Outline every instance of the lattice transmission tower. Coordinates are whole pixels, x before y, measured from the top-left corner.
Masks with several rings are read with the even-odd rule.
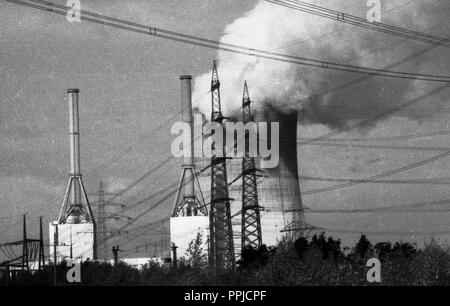
[[[103,185],[103,181],[100,181],[100,185],[98,193],[99,200],[98,201],[98,217],[97,224],[98,222],[97,233],[97,248],[98,246],[97,254],[100,259],[107,260],[109,256],[109,250],[107,241],[106,236],[107,238],[107,220],[105,206],[105,195]]]
[[[257,178],[257,170],[254,156],[251,156],[249,146],[249,130],[245,129],[245,153],[242,162],[242,208],[241,251],[246,247],[250,246],[256,249],[262,245],[262,237],[260,213],[260,208],[258,199]],[[251,103],[246,80],[244,84],[242,107],[243,109],[243,123],[246,124],[252,121],[250,107]]]
[[[210,221],[209,256],[210,264],[218,270],[231,269],[235,269],[235,263],[233,234],[231,218],[231,212],[228,185],[226,163],[227,158],[224,144],[221,140],[222,148],[216,147],[217,145],[213,140],[212,145],[212,152],[222,152],[222,156],[213,155],[211,159],[211,198]],[[212,107],[211,122],[215,122],[222,125],[224,119],[221,109],[220,84],[217,69],[216,62],[214,61],[212,73],[211,87]],[[214,135],[214,129],[211,134]]]

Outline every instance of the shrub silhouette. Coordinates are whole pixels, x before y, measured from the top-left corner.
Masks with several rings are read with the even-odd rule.
[[[352,249],[342,250],[340,241],[327,236],[323,233],[318,236],[314,236],[309,240],[303,237],[294,240],[284,239],[274,248],[263,246],[257,249],[249,247],[243,249],[237,270],[217,273],[208,267],[206,257],[202,248],[202,236],[195,238],[188,249],[187,257],[179,262],[177,268],[168,263],[150,262],[140,269],[121,263],[114,266],[108,263],[90,261],[82,264],[81,269],[82,284],[69,284],[66,280],[67,265],[63,262],[57,266],[57,280],[59,286],[76,286],[143,285],[191,285],[195,286],[216,285],[285,285],[289,286],[310,285],[351,285],[355,286],[368,285],[366,278],[366,261],[369,257],[378,256],[382,262],[382,285],[450,285],[450,250],[434,241],[420,249],[409,243],[399,242],[392,244],[388,242],[380,242],[373,246],[366,236],[362,236]],[[45,270],[34,273],[18,270],[8,285],[21,286],[43,286],[53,285],[53,266],[47,266]],[[0,273],[0,285],[6,285],[6,273]]]

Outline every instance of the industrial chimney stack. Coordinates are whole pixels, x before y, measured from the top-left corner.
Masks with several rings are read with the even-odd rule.
[[[79,112],[78,97],[79,89],[68,89],[69,115],[70,123],[69,127],[70,149],[70,175],[58,221],[50,224],[50,253],[53,254],[56,245],[56,250],[59,260],[67,258],[80,261],[87,259],[96,259],[96,225],[84,185],[82,179],[80,167]],[[58,237],[65,237],[64,241],[54,241],[54,231],[58,231]]]
[[[69,108],[69,112],[70,122],[69,128],[70,138],[70,173],[73,178],[79,177],[81,176],[80,165],[80,153],[79,130],[79,116],[78,97],[79,89],[68,89]],[[71,202],[71,206],[79,205],[81,201],[81,192],[79,184],[74,184]]]
[[[184,254],[192,240],[197,238],[199,234],[203,236],[203,248],[207,247],[206,241],[208,234],[209,223],[208,210],[206,206],[197,176],[194,163],[194,144],[193,131],[194,127],[192,107],[191,81],[192,77],[188,75],[184,75],[180,77],[181,83],[181,97],[182,119],[186,126],[189,127],[189,135],[184,135],[183,149],[187,149],[184,156],[182,169],[182,173],[177,193],[175,197],[172,215],[170,219],[170,227],[171,243],[177,246],[179,254]],[[174,256],[173,261],[177,260]]]
[[[187,145],[187,151],[184,147],[185,152],[182,170],[182,174],[177,194],[174,201],[172,217],[188,216],[207,216],[207,209],[205,205],[203,197],[195,170],[194,159],[194,138],[193,134],[194,126],[193,121],[192,104],[191,81],[192,77],[187,75],[180,76],[181,84],[181,95],[182,117],[183,122],[186,123],[189,128],[189,136],[184,138],[187,143],[184,143],[183,146]],[[197,185],[197,194],[195,191],[195,185]]]
[[[85,189],[82,180],[80,168],[80,151],[79,114],[78,99],[79,89],[68,89],[69,115],[70,123],[69,127],[70,149],[70,177],[59,219],[59,224],[73,224],[94,223],[94,220]]]

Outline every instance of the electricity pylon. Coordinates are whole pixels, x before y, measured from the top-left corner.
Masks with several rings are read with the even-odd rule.
[[[258,198],[256,167],[254,156],[249,155],[249,132],[246,128],[245,133],[245,153],[242,162],[242,213],[241,242],[241,252],[246,247],[250,246],[256,249],[262,245],[262,234],[261,227],[260,210]],[[250,106],[251,102],[248,91],[247,82],[245,82],[244,85],[242,106],[243,110],[243,123],[246,124],[251,122],[251,111]]]
[[[210,230],[209,249],[210,253],[209,256],[210,264],[216,268],[216,270],[235,269],[235,263],[233,234],[231,218],[231,212],[227,178],[225,143],[221,140],[222,148],[218,148],[216,143],[212,141],[212,152],[222,152],[222,156],[213,155],[211,159],[211,187]],[[222,125],[224,118],[221,110],[220,83],[217,71],[216,62],[214,61],[212,73],[211,87],[212,107],[211,122],[215,122]],[[214,131],[212,131],[212,136],[214,135]]]

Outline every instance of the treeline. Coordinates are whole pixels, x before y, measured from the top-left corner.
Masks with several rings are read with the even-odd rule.
[[[381,263],[381,283],[375,285],[411,285],[415,286],[450,285],[450,253],[448,248],[432,242],[420,249],[410,243],[378,243],[374,245],[363,235],[353,248],[342,248],[340,241],[322,234],[311,239],[300,238],[294,241],[286,239],[274,247],[263,246],[258,249],[247,248],[243,250],[236,270],[222,273],[215,273],[208,266],[206,254],[203,249],[200,236],[191,243],[185,257],[180,258],[176,267],[170,264],[160,264],[151,262],[139,270],[122,263],[115,266],[106,263],[90,262],[83,263],[81,267],[81,284],[69,284],[66,280],[66,273],[68,269],[64,263],[57,267],[57,275],[58,285],[74,285],[83,286],[98,285],[102,286],[115,285],[191,285],[195,286],[212,285],[252,285],[299,286],[324,285],[328,286],[351,285],[363,286],[374,285],[367,281],[366,275],[368,271],[367,262],[369,258],[378,258]],[[34,273],[19,273],[9,281],[9,285],[40,285],[45,286],[54,284],[53,267],[49,266],[45,270]],[[1,278],[1,285],[7,285],[4,273]]]

